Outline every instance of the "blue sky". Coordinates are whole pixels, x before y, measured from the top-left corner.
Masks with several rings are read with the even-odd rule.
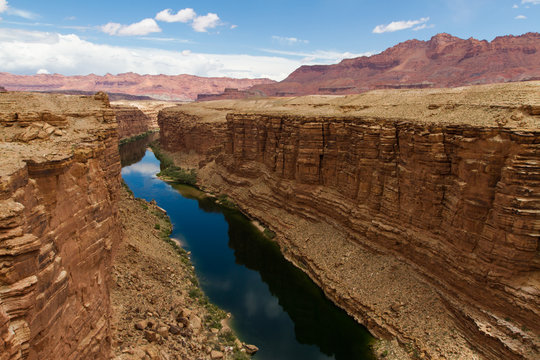
[[[178,1],[97,0],[85,1],[61,0],[38,1],[34,0],[0,0],[0,70],[19,74],[60,73],[65,75],[119,73],[131,71],[143,74],[191,74],[203,76],[264,77],[280,80],[302,64],[331,64],[346,58],[377,53],[400,42],[413,38],[426,40],[443,31],[462,38],[471,37],[490,40],[497,36],[509,34],[518,35],[531,31],[540,32],[540,0],[422,0],[418,1],[306,0],[238,0],[220,1],[216,0]]]

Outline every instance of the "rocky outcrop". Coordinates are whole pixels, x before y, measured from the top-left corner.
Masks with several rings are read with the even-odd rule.
[[[155,128],[153,121],[146,114],[136,107],[130,106],[112,106],[118,122],[118,135],[120,139],[129,138],[146,132]]]
[[[221,93],[227,88],[236,88],[243,90],[258,84],[265,84],[275,82],[268,79],[252,79],[210,78],[187,75],[170,76],[166,75],[141,75],[133,73],[128,73],[115,75],[109,74],[102,76],[92,74],[84,76],[64,76],[59,74],[17,75],[6,73],[0,73],[0,83],[7,89],[11,91],[55,91],[62,90],[99,91],[147,96],[161,100],[178,100],[183,101],[196,99],[198,93]]]
[[[536,196],[540,191],[540,131],[539,81],[444,90],[377,91],[355,96],[294,98],[238,102],[222,101],[187,105],[166,110],[167,123],[175,126],[161,129],[162,146],[172,151],[196,151],[200,156],[198,176],[201,185],[212,191],[226,192],[250,215],[261,220],[275,230],[284,253],[310,274],[332,299],[381,337],[394,336],[406,347],[429,358],[473,358],[479,355],[492,359],[533,359],[539,357],[540,309],[540,260],[538,251],[540,205]],[[216,140],[211,152],[185,141],[193,128],[196,137],[203,139],[204,128],[196,124],[204,124]],[[225,126],[226,137],[214,137]]]
[[[107,359],[110,355],[110,305],[108,285],[111,271],[111,254],[121,236],[118,218],[117,201],[120,182],[120,166],[115,115],[104,93],[83,97],[8,92],[0,95],[0,359]]]
[[[285,80],[274,84],[255,85],[249,91],[259,91],[269,96],[288,96],[314,94],[353,94],[375,89],[443,87],[451,87],[480,84],[535,80],[540,80],[540,33],[529,33],[518,36],[506,36],[498,37],[491,41],[472,39],[462,39],[443,33],[434,36],[428,41],[410,40],[399,44],[376,55],[344,60],[338,64],[328,65],[302,66],[289,75]]]

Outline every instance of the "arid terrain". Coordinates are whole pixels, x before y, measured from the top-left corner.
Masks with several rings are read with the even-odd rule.
[[[148,96],[158,100],[186,101],[195,99],[199,93],[221,93],[227,88],[246,89],[254,85],[275,82],[268,79],[244,79],[222,78],[209,78],[187,75],[168,76],[164,75],[141,75],[133,73],[128,73],[115,75],[109,74],[102,76],[92,74],[83,76],[64,76],[59,74],[45,75],[17,75],[6,73],[0,73],[0,84],[9,91],[49,91],[60,90],[101,91],[134,95]]]
[[[473,38],[463,39],[441,32],[427,41],[411,40],[396,45],[376,55],[343,60],[337,65],[324,65],[302,66],[289,75],[286,79],[277,83],[256,85],[245,91],[228,91],[220,96],[205,96],[200,100],[234,99],[267,96],[294,96],[316,94],[354,94],[376,89],[405,89],[454,87],[470,85],[535,80],[540,80],[540,33],[529,33],[518,36],[500,36],[490,42]]]
[[[151,203],[135,198],[124,189],[121,193],[119,211],[124,237],[114,257],[111,287],[112,318],[111,322],[113,345],[116,360],[129,359],[248,359],[242,344],[234,335],[226,323],[219,321],[227,315],[209,302],[200,291],[189,256],[184,250],[164,240],[168,238],[171,225],[162,209]]]
[[[162,146],[172,152],[178,166],[196,168],[200,186],[215,193],[226,193],[247,213],[275,231],[283,252],[310,275],[333,300],[380,337],[397,339],[412,357],[459,359],[533,359],[539,356],[540,282],[538,240],[538,142],[540,123],[540,82],[525,82],[447,89],[413,90],[377,90],[360,95],[338,96],[314,96],[243,101],[212,101],[164,109],[159,116]]]
[[[227,314],[210,303],[200,289],[187,253],[168,238],[171,226],[165,213],[154,204],[135,199],[121,187],[119,145],[116,116],[105,93],[99,93],[94,96],[77,96],[8,92],[0,94],[0,260],[0,359],[182,359],[212,359],[247,358],[245,347],[222,321]]]
[[[376,90],[357,95],[319,95],[248,100],[221,100],[177,105],[156,101],[121,101],[112,106],[105,92],[89,96],[0,92],[0,261],[0,359],[77,358],[116,359],[232,359],[244,356],[251,347],[237,340],[224,321],[225,314],[209,302],[200,289],[187,253],[168,238],[170,224],[165,213],[155,204],[136,199],[121,186],[118,140],[139,136],[159,126],[161,144],[182,168],[196,169],[198,185],[210,193],[227,195],[244,213],[273,231],[284,255],[305,272],[324,290],[325,294],[380,339],[374,350],[380,358],[509,359],[536,359],[540,354],[540,309],[539,207],[540,81],[531,81],[444,89]]]

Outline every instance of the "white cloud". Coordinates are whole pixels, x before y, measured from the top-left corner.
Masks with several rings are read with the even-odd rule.
[[[191,8],[186,8],[181,10],[180,10],[175,14],[173,14],[171,9],[166,9],[158,13],[155,18],[156,20],[170,23],[179,22],[186,23],[196,18],[196,12]]]
[[[286,51],[270,49],[259,49],[262,51],[275,54],[298,57],[302,58],[301,60],[302,64],[309,64],[318,63],[329,64],[336,63],[344,59],[356,58],[363,56],[370,56],[374,54],[372,52],[360,53],[340,52],[330,51],[326,51],[320,50],[312,52],[302,52]]]
[[[418,31],[424,29],[434,28],[436,26],[433,24],[425,24],[424,22],[424,24],[417,26],[412,29],[414,31]]]
[[[46,69],[40,69],[35,73],[38,74],[50,74],[50,72]]]
[[[0,67],[3,71],[21,74],[32,74],[41,69],[46,69],[50,72],[71,75],[118,73],[133,72],[143,74],[165,74],[169,75],[186,74],[217,77],[224,76],[239,78],[252,78],[267,77],[276,80],[282,80],[298,67],[309,62],[303,60],[286,58],[281,56],[258,56],[239,54],[220,54],[198,53],[187,51],[173,51],[149,48],[124,47],[98,44],[83,39],[73,34],[63,34],[0,28]]]
[[[208,13],[207,15],[203,16],[198,16],[193,20],[192,27],[195,31],[200,32],[207,32],[208,30],[209,29],[214,28],[219,25],[220,21],[220,19],[217,14],[213,13]]]
[[[141,37],[138,39],[150,41],[167,42],[187,43],[191,43],[191,41],[190,40],[174,38],[153,37],[152,37]]]
[[[307,40],[303,40],[293,37],[289,37],[275,36],[276,35],[272,36],[272,39],[282,44],[291,45],[302,43],[306,44],[310,42]]]
[[[518,15],[513,19],[522,20],[526,19],[528,18],[524,15]]]
[[[36,14],[25,10],[15,9],[17,8],[8,7],[6,13],[10,15],[13,15],[21,17],[27,19],[37,19],[39,16]]]
[[[385,25],[384,24],[378,25],[371,31],[377,34],[389,32],[393,32],[407,29],[427,23],[430,19],[429,17],[425,17],[417,20],[399,21],[394,21],[389,24]]]
[[[230,26],[230,29],[234,29],[239,28],[237,27],[239,26],[234,24]]]
[[[7,13],[8,15],[12,15],[20,17],[27,19],[35,19],[39,17],[38,15],[29,11],[17,9],[12,7],[8,5],[8,1],[6,0],[0,0],[0,13]]]
[[[111,22],[105,25],[101,26],[101,30],[106,33],[110,35],[121,36],[139,36],[146,35],[151,33],[162,32],[155,20],[150,18],[148,18],[140,21],[140,22],[128,25],[123,25],[116,23]]]
[[[540,0],[522,0],[521,4],[529,4],[538,5],[540,4]]]

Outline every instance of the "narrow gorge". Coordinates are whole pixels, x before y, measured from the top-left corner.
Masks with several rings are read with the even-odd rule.
[[[539,357],[540,291],[539,253],[540,133],[540,82],[527,82],[451,89],[394,91],[386,90],[342,97],[319,96],[241,101],[211,101],[164,109],[159,116],[161,145],[174,155],[178,166],[197,169],[200,186],[210,192],[228,194],[244,212],[266,224],[275,232],[283,253],[312,277],[334,301],[381,338],[396,337],[412,357],[445,358],[533,359]]]
[[[161,148],[179,167],[196,170],[198,186],[210,196],[200,203],[223,198],[272,231],[283,255],[312,279],[329,298],[379,339],[374,354],[391,359],[537,359],[540,355],[540,197],[540,81],[447,89],[379,90],[357,95],[211,101],[168,107],[168,103],[110,104],[106,93],[84,96],[2,92],[0,101],[0,360],[30,359],[189,358],[225,358],[250,346],[227,334],[234,347],[224,346],[223,334],[211,312],[226,316],[202,297],[188,252],[170,245],[171,223],[157,203],[134,199],[122,186],[119,140],[137,137],[159,126]],[[140,162],[146,151],[126,149],[123,166]],[[236,234],[236,248],[243,248],[240,235]],[[159,196],[172,202],[173,197],[164,193]],[[269,273],[277,272],[266,262]],[[243,258],[254,261],[246,251]]]

